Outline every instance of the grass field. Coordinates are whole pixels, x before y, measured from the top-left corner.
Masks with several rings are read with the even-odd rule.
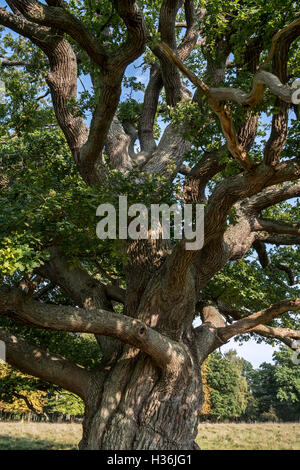
[[[196,441],[202,450],[300,450],[300,423],[264,423],[250,424],[246,423],[216,424],[202,423],[199,428],[199,433]]]
[[[282,450],[300,450],[300,423],[281,423],[237,424],[215,424],[203,423],[200,427],[197,442],[203,450]],[[0,422],[0,450],[36,450],[40,449],[49,450],[77,449],[77,445],[81,437],[81,424],[20,423]]]

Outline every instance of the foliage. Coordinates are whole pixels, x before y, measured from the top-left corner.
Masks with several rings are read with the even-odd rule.
[[[273,356],[274,360],[274,364],[263,363],[258,370],[253,371],[250,377],[252,393],[257,400],[259,405],[259,412],[267,417],[266,413],[272,413],[277,415],[280,419],[288,421],[294,421],[299,420],[300,414],[300,371],[299,366],[293,363],[291,359],[292,352],[286,348],[281,348],[280,351],[275,351]]]
[[[249,391],[246,379],[242,376],[243,366],[243,360],[237,357],[236,351],[231,350],[223,355],[219,352],[214,352],[209,359],[209,368],[207,374],[207,382],[209,387],[209,391],[211,406],[211,414],[217,417],[228,418],[238,417],[245,413]]]
[[[47,400],[46,405],[44,409],[47,414],[56,412],[65,415],[67,414],[73,416],[82,416],[84,412],[84,406],[82,401],[79,397],[75,395],[70,392],[64,390],[59,393],[56,393],[50,396]]]
[[[160,174],[150,176],[134,168],[126,174],[108,167],[101,183],[89,187],[82,181],[64,136],[57,123],[45,79],[48,69],[47,58],[32,42],[1,29],[0,54],[27,63],[25,67],[0,67],[0,78],[6,85],[6,103],[0,105],[0,283],[16,287],[25,279],[31,279],[37,268],[49,258],[49,248],[57,244],[69,258],[73,267],[82,267],[99,281],[103,281],[103,272],[107,271],[124,283],[123,246],[121,241],[99,240],[96,236],[96,208],[103,202],[117,205],[119,195],[128,195],[128,205],[138,202],[146,204],[184,202],[177,189],[182,177],[172,180]],[[284,349],[274,355],[275,364],[264,364],[255,371],[233,351],[223,354],[215,352],[203,367],[206,399],[203,413],[225,418],[240,416],[291,419],[300,415],[299,389],[299,368],[292,365],[288,351]],[[249,39],[263,44],[262,65],[275,32],[295,18],[296,2],[279,0],[213,1],[198,0],[196,6],[207,9],[207,18],[201,32],[206,42],[206,48],[196,47],[186,62],[189,68],[210,83],[214,77],[208,75],[206,68],[208,57],[218,65],[219,57],[218,39],[230,37],[232,67],[228,68],[220,85],[251,90],[253,75],[245,68],[244,57]],[[267,250],[271,266],[263,270],[252,250],[243,259],[230,261],[206,286],[202,297],[229,303],[246,315],[285,298],[300,296],[300,246],[273,247]],[[224,145],[224,137],[219,123],[205,100],[200,109],[196,101],[184,99],[172,107],[167,105],[166,96],[162,92],[155,118],[154,136],[157,141],[167,125],[171,123],[178,128],[189,124],[185,136],[192,146],[185,156],[185,163],[192,166],[201,160],[205,154]],[[82,414],[82,402],[72,394],[21,373],[10,367],[0,366],[0,409],[20,413],[28,408],[25,400],[15,395],[23,395],[37,411]],[[30,343],[56,352],[88,368],[94,368],[101,360],[101,353],[94,337],[60,332],[39,331],[0,317],[0,326],[26,339]],[[68,7],[99,40],[106,44],[108,53],[113,53],[126,37],[126,26],[117,13],[114,3],[108,0],[71,0]],[[141,59],[128,69],[123,79],[123,90],[117,112],[118,117],[123,124],[130,123],[137,130],[142,109],[145,86],[138,78],[136,69],[147,77],[156,58],[148,47]],[[78,45],[71,41],[79,60],[78,79],[81,84],[77,103],[69,101],[69,110],[89,121],[99,95],[100,81],[98,70]],[[263,104],[252,112],[260,112],[257,141],[249,153],[254,162],[259,161],[269,134],[271,117],[278,112],[272,93],[266,93]],[[263,217],[294,222],[300,221],[300,201],[283,202],[261,212]],[[139,2],[154,44],[160,39],[157,29],[162,0]],[[242,170],[226,151],[219,159],[225,168],[210,180],[207,190],[209,196],[218,183]],[[282,154],[283,159],[298,157],[299,122],[292,114],[286,144]],[[75,302],[58,286],[42,299],[54,304],[71,305]],[[272,321],[270,325],[298,329],[300,323],[295,314],[287,313]],[[287,68],[290,83],[299,73],[297,46],[292,46]],[[236,127],[243,123],[249,110],[233,105],[232,112]],[[285,270],[270,268],[278,263],[294,270],[295,278],[292,284]],[[227,225],[236,223],[235,210],[230,210]],[[181,42],[183,34],[179,27],[176,33],[177,44]],[[265,341],[274,345],[275,340],[256,337],[257,341]],[[178,21],[184,19],[183,7],[178,14]],[[98,268],[97,260],[101,258],[102,273]],[[104,162],[108,162],[107,155],[103,154]],[[243,340],[251,338],[249,333]]]
[[[22,373],[16,369],[8,365],[0,365],[0,411],[10,412],[15,414],[19,414],[34,409],[38,413],[58,413],[74,415],[83,415],[83,403],[81,399],[75,395],[58,387]],[[100,361],[101,357],[101,352],[93,336],[63,333],[55,333],[48,331],[34,331],[29,328],[19,328],[7,327],[14,333],[25,338],[37,346],[42,345],[50,350],[54,350],[65,357],[86,367],[92,367]],[[23,399],[24,395],[28,400],[33,409],[29,408],[27,402]]]
[[[222,420],[231,419],[267,421],[299,421],[300,411],[300,368],[291,361],[292,351],[288,348],[282,347],[279,351],[275,351],[273,355],[274,364],[263,362],[257,370],[247,361],[238,357],[236,350],[231,350],[223,355],[219,352],[214,352],[206,363],[204,374],[206,383],[204,409],[202,414]]]
[[[46,397],[47,393],[45,387],[42,390],[39,386],[40,380],[27,376],[7,365],[0,365],[0,411],[9,412],[15,414],[20,414],[29,411],[28,401],[32,408],[31,411],[35,410],[37,413],[41,413],[46,402]],[[27,404],[23,397],[28,400]]]

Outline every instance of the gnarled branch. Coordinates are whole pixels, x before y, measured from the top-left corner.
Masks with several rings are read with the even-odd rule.
[[[290,300],[283,300],[274,304],[268,308],[258,312],[249,316],[236,321],[230,325],[218,329],[218,335],[222,340],[227,341],[232,337],[236,335],[244,333],[250,331],[255,327],[261,324],[267,323],[276,317],[280,315],[289,311],[300,311],[300,298]]]
[[[19,290],[3,288],[0,291],[0,312],[4,315],[10,315],[34,327],[50,329],[56,331],[82,332],[114,337],[128,344],[135,346],[151,356],[160,368],[168,367],[172,361],[176,359],[180,349],[179,344],[162,335],[146,325],[145,323],[127,316],[101,309],[90,309],[90,310],[68,306],[55,305],[42,303],[29,298]]]
[[[61,31],[61,32],[69,34],[88,54],[98,65],[105,68],[107,60],[107,55],[102,45],[82,23],[82,22],[68,11],[58,6],[47,6],[35,0],[13,0],[8,3],[14,6],[31,22],[41,25],[53,27]]]
[[[258,231],[265,231],[269,233],[285,234],[294,235],[300,235],[300,224],[290,222],[288,223],[284,221],[268,219],[264,218],[256,218],[254,222],[253,230]]]

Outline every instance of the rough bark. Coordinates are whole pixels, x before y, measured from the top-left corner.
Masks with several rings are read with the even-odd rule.
[[[147,356],[127,347],[123,351],[115,366],[105,372],[98,383],[97,376],[93,380],[86,404],[86,409],[83,427],[83,438],[80,444],[80,449],[104,449],[165,450],[196,449],[194,441],[197,434],[202,398],[202,391],[200,369],[196,358],[191,355],[187,362],[183,362],[173,373],[160,372]]]

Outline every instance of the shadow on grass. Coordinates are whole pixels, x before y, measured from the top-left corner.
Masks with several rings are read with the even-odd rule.
[[[30,437],[15,437],[8,435],[0,435],[0,450],[77,450],[76,446],[69,443],[56,442]]]

